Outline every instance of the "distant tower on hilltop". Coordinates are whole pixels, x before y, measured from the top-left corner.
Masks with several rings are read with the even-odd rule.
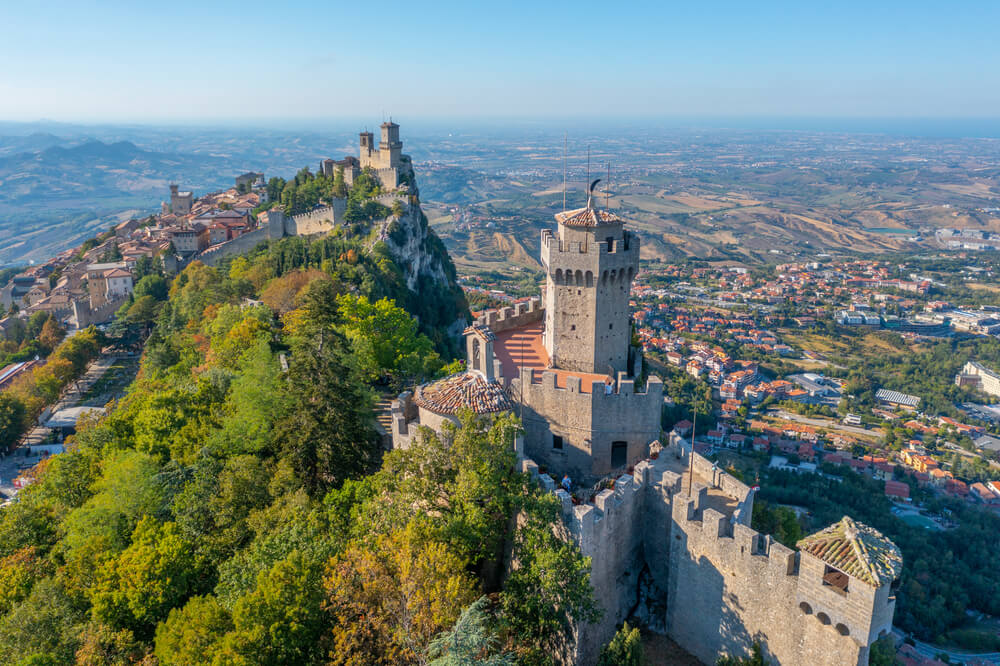
[[[587,207],[557,214],[557,235],[543,231],[541,259],[546,273],[544,345],[554,368],[582,372],[611,374],[627,370],[631,332],[629,310],[630,285],[639,268],[639,237],[624,229],[622,219],[607,210],[593,208],[592,191],[599,179],[591,183]]]
[[[362,168],[369,166],[374,167],[374,162],[377,161],[377,154],[374,146],[373,133],[366,131],[360,133],[360,160]]]
[[[390,121],[384,122],[381,126],[381,140],[379,148],[384,160],[387,160],[387,164],[383,165],[392,168],[399,168],[401,161],[402,142],[399,139],[399,125]]]
[[[412,166],[409,157],[402,154],[402,143],[399,138],[399,125],[392,122],[384,122],[381,126],[381,133],[380,142],[376,150],[373,133],[367,131],[360,133],[360,149],[359,154],[360,170],[371,169],[382,184],[384,189],[393,190],[400,186],[401,182],[412,182],[412,178],[407,177],[412,174]]]
[[[191,191],[179,191],[179,186],[176,184],[170,184],[170,200],[169,205],[165,203],[161,206],[163,214],[170,213],[176,215],[187,215],[191,213],[193,201],[193,195]]]

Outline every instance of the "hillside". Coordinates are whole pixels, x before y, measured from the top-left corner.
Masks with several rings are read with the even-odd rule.
[[[502,417],[494,424],[469,418],[442,441],[431,435],[408,449],[384,453],[372,413],[377,394],[456,371],[434,347],[449,324],[465,314],[464,301],[456,301],[449,257],[414,207],[414,215],[351,223],[322,238],[292,237],[264,244],[215,268],[194,262],[172,280],[168,295],[144,296],[141,318],[128,314],[115,326],[136,329],[154,321],[137,380],[101,420],[83,424],[65,452],[44,463],[17,501],[0,512],[0,637],[0,662],[12,664],[296,664],[425,663],[435,656],[459,660],[492,656],[504,663],[547,664],[572,631],[573,622],[595,616],[585,559],[550,529],[560,510],[556,500],[514,470],[512,417]],[[472,649],[453,643],[472,625],[486,641]],[[501,575],[512,558],[521,565],[505,578]]]

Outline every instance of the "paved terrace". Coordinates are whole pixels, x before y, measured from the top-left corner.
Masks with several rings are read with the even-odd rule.
[[[541,383],[541,371],[551,371],[557,374],[557,387],[566,388],[566,378],[572,376],[581,378],[581,392],[590,394],[592,381],[606,382],[609,375],[568,371],[549,367],[549,358],[542,341],[543,322],[537,323],[497,333],[494,348],[495,356],[501,361],[504,380],[507,386],[514,377],[519,377],[521,367],[530,368],[537,371],[534,376],[534,383]]]

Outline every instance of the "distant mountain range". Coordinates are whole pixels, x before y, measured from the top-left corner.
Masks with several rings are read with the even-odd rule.
[[[139,204],[153,205],[166,194],[170,180],[184,182],[186,187],[217,188],[230,181],[225,159],[211,156],[172,154],[143,150],[127,140],[111,143],[92,140],[75,146],[50,145],[40,150],[0,157],[0,215],[6,206],[57,205],[63,201],[99,208],[104,201],[125,197]],[[48,137],[33,135],[37,143],[45,143]]]

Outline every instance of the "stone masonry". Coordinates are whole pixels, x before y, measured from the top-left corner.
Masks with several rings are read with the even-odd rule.
[[[755,491],[693,451],[675,434],[661,447],[662,382],[653,376],[640,385],[636,350],[630,349],[629,290],[638,267],[639,241],[615,215],[589,207],[557,215],[558,233],[542,232],[542,257],[547,279],[542,299],[482,314],[467,331],[467,372],[403,393],[392,405],[393,446],[408,447],[418,425],[438,429],[465,403],[479,413],[502,409],[483,397],[504,389],[525,430],[515,443],[519,467],[559,498],[566,535],[590,560],[593,593],[605,613],[597,623],[577,626],[564,658],[569,663],[591,666],[625,620],[636,618],[652,630],[665,633],[702,662],[713,665],[722,655],[745,656],[759,643],[768,662],[796,666],[864,666],[872,642],[891,631],[894,602],[892,585],[902,567],[898,549],[878,532],[846,519],[799,542],[797,552],[750,528]],[[419,397],[424,390],[440,395],[449,382],[478,389],[452,396],[445,409]],[[566,472],[583,492],[576,499],[555,483]],[[590,497],[588,486],[597,479],[614,484]]]

